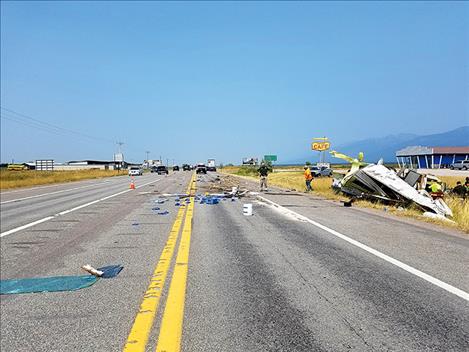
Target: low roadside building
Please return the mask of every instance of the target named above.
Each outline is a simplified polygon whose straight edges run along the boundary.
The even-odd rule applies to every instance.
[[[113,161],[93,160],[80,160],[76,161],[70,161],[64,164],[54,164],[54,170],[86,170],[93,169],[112,170],[116,170],[120,168],[124,169],[127,167],[127,163],[121,163]]]
[[[423,168],[431,169],[444,168],[449,168],[452,163],[462,160],[469,160],[469,146],[457,147],[436,147],[414,146],[410,146],[396,152],[396,158],[399,165],[401,167],[416,169]]]

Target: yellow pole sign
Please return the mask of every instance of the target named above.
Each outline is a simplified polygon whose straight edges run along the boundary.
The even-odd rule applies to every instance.
[[[324,137],[320,138],[313,138],[313,141],[311,145],[311,149],[317,151],[324,151],[329,149],[330,147],[330,142],[329,142],[327,137]]]

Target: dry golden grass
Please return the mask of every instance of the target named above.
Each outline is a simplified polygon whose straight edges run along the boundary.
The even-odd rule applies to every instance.
[[[463,183],[464,185],[464,179],[463,177],[453,176],[438,176],[438,178],[442,180],[442,182],[446,183],[446,184],[448,188],[452,188],[456,186],[456,182],[459,181]]]
[[[306,190],[306,186],[303,171],[284,172],[274,173],[269,174],[268,178],[269,184],[289,189],[293,189],[300,192]],[[342,196],[337,194],[333,191],[331,187],[333,179],[332,177],[322,177],[318,178],[314,178],[311,184],[314,194],[318,194],[323,196],[329,199],[335,199],[339,200],[346,199]]]
[[[397,207],[384,205],[380,203],[361,200],[354,202],[354,206],[377,209],[382,210],[398,216],[412,218],[453,228],[457,228],[469,234],[469,200],[449,196],[445,196],[445,201],[453,212],[453,217],[454,223],[448,221],[429,218],[423,216],[422,211],[417,208],[408,208],[404,209]],[[305,182],[302,170],[300,170],[291,172],[276,172],[269,174],[268,179],[269,184],[288,189],[294,189],[298,191],[305,191]],[[335,200],[347,200],[345,196],[336,193],[331,189],[332,178],[322,177],[324,178],[316,178],[312,181],[313,193],[323,196],[325,198]],[[448,176],[440,177],[450,188],[455,186],[457,181],[462,181],[459,177]],[[223,171],[229,173],[236,174],[240,167],[231,167],[229,169],[224,167]],[[257,179],[257,177],[249,176],[243,176],[253,179]]]
[[[453,219],[456,223],[459,228],[465,232],[469,234],[469,199],[463,199],[455,197],[445,197],[445,201],[452,210],[453,212]]]
[[[57,183],[71,182],[88,179],[94,179],[113,176],[126,175],[124,171],[119,172],[114,170],[87,170],[65,171],[35,171],[31,170],[19,171],[10,171],[1,169],[0,172],[0,190],[27,187]]]

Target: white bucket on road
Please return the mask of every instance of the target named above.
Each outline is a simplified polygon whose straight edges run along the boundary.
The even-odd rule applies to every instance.
[[[244,204],[243,207],[243,215],[248,216],[249,216],[253,215],[252,208],[252,204]]]

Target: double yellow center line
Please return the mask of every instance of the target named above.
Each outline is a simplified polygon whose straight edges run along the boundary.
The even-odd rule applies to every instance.
[[[171,283],[162,320],[156,351],[165,352],[180,350],[183,319],[189,255],[194,205],[195,183],[195,173],[190,180],[187,192],[190,196],[190,202],[187,207],[180,207],[166,243],[144,296],[124,348],[124,352],[145,351],[164,287],[166,277],[170,267],[180,230],[184,219],[184,224]]]

